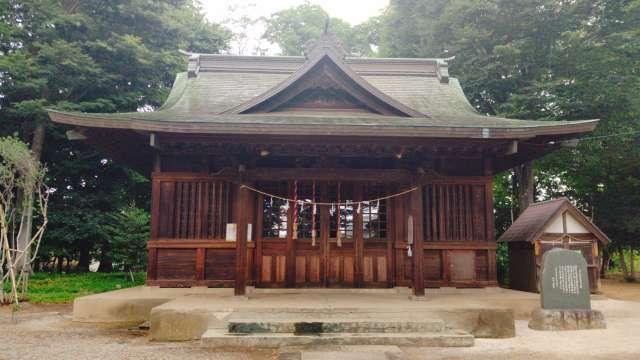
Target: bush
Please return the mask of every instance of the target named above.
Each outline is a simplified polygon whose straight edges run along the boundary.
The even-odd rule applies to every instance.
[[[130,205],[108,215],[106,224],[102,226],[110,245],[110,254],[113,260],[114,266],[119,266],[122,271],[139,271],[145,269],[147,260],[147,242],[150,232],[150,215],[146,210],[138,208],[133,204]]]

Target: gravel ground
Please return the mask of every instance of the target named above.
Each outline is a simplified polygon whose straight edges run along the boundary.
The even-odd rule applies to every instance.
[[[640,282],[636,282],[630,283],[622,280],[622,276],[614,274],[609,276],[611,277],[606,279],[601,279],[601,286],[603,294],[612,299],[625,300],[640,301]]]
[[[245,359],[278,359],[278,352],[273,350],[235,352],[231,349],[211,349],[201,347],[197,341],[176,343],[156,343],[148,341],[145,330],[114,328],[92,324],[80,324],[71,322],[70,305],[27,305],[21,312],[17,323],[12,322],[8,307],[0,307],[0,359],[37,359],[50,358],[58,360],[67,359]],[[410,359],[542,359],[546,360],[599,359],[640,359],[640,302],[617,302],[638,308],[638,316],[607,318],[608,328],[604,330],[595,330],[564,332],[541,332],[528,329],[526,320],[517,320],[517,337],[510,339],[477,339],[474,348],[403,348]]]
[[[564,332],[535,331],[528,328],[528,320],[516,320],[516,337],[509,339],[476,339],[475,346],[471,348],[456,349],[450,348],[429,349],[411,348],[404,349],[410,359],[472,359],[476,360],[527,359],[560,360],[612,359],[640,359],[640,318],[616,318],[607,320],[608,329],[602,330],[587,330]]]
[[[197,341],[176,343],[156,343],[148,341],[145,331],[134,329],[111,328],[92,324],[80,324],[71,322],[71,306],[53,306],[54,312],[45,305],[27,306],[21,314],[17,324],[12,322],[9,311],[5,305],[0,311],[0,359],[54,359],[58,360],[69,359],[186,359],[213,359],[217,360],[236,359],[246,360],[265,359],[277,359],[278,354],[271,351],[236,352],[223,350],[217,351],[201,347]]]

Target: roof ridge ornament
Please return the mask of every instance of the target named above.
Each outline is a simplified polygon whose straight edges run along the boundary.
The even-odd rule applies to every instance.
[[[449,83],[449,81],[448,62],[455,59],[455,55],[447,58],[441,58],[436,60],[436,72],[437,76],[441,83],[445,84]]]
[[[330,52],[337,58],[341,59],[345,59],[347,52],[343,44],[342,43],[333,32],[329,31],[329,19],[326,20],[324,31],[317,40],[308,42],[305,47],[304,54],[307,59],[310,59],[318,57]]]
[[[188,56],[188,65],[187,70],[188,78],[192,78],[196,77],[200,70],[200,55],[199,53],[195,53],[183,50],[179,50],[180,53],[184,55]]]

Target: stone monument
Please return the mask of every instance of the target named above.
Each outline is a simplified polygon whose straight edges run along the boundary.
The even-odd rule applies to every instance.
[[[541,308],[533,311],[529,327],[536,330],[566,330],[599,329],[606,328],[606,323],[603,314],[599,311],[591,309],[589,281],[586,262],[582,255],[579,251],[556,248],[548,251],[543,255],[542,262],[543,262],[540,279]]]

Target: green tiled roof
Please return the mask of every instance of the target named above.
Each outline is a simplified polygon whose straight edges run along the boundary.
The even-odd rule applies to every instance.
[[[304,58],[288,57],[242,57],[211,55],[195,55],[190,58],[189,71],[177,74],[173,88],[164,105],[155,112],[141,112],[96,114],[50,111],[51,118],[57,122],[80,126],[174,132],[219,133],[333,134],[346,135],[505,138],[521,138],[542,135],[583,133],[593,130],[598,120],[576,121],[572,122],[517,120],[478,114],[468,102],[457,79],[448,77],[445,61],[435,59],[355,59],[347,58],[343,61],[361,82],[419,115],[411,117],[387,116],[372,114],[309,113],[281,112],[254,114],[237,114],[229,111],[265,94],[290,78],[305,65]]]

